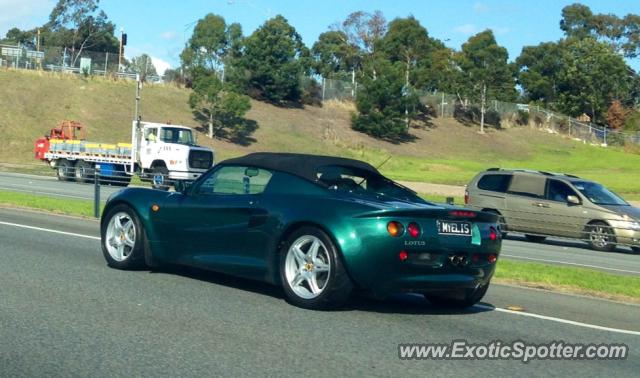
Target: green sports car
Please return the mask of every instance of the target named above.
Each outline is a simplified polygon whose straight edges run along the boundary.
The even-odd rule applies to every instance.
[[[122,269],[152,268],[164,264],[186,265],[281,285],[288,300],[296,306],[315,309],[335,308],[343,304],[355,289],[380,297],[397,292],[421,293],[436,306],[470,307],[483,297],[489,285],[501,247],[501,241],[497,215],[426,202],[409,189],[385,177],[369,164],[351,159],[323,156],[277,153],[255,153],[221,162],[190,185],[178,183],[176,192],[139,188],[128,188],[114,194],[107,201],[101,220],[101,243],[104,256],[111,267]]]

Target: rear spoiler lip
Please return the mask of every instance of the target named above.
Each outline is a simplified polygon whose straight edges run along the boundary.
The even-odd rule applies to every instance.
[[[453,208],[455,209],[404,209],[382,210],[360,214],[355,216],[355,218],[414,218],[411,220],[418,220],[426,218],[430,218],[440,220],[447,220],[470,221],[490,223],[499,223],[499,215],[492,213],[479,211]],[[453,210],[458,210],[473,211],[477,215],[474,217],[462,217],[450,215]]]

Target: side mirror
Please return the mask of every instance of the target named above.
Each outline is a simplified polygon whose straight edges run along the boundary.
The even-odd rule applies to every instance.
[[[571,205],[580,205],[581,203],[580,199],[577,196],[573,195],[568,195],[567,198],[567,203]]]
[[[191,182],[183,181],[176,181],[174,184],[174,188],[176,192],[178,192],[185,193],[192,183]]]

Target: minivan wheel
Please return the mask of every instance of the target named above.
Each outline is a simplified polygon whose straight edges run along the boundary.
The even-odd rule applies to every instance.
[[[526,237],[527,241],[534,243],[540,243],[542,242],[547,238],[544,236],[525,234],[525,239]]]
[[[586,226],[586,232],[588,237],[588,241],[591,248],[598,251],[606,252],[610,252],[614,250],[616,246],[616,239],[612,229],[609,225],[603,222],[596,221],[591,223]]]

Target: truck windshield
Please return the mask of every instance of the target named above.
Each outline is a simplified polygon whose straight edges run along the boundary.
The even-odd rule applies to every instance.
[[[163,127],[160,131],[160,140],[166,143],[172,143],[189,145],[193,145],[194,143],[192,132],[190,129],[175,128],[167,127]]]
[[[603,186],[599,184],[592,182],[585,182],[574,182],[573,185],[577,189],[586,197],[593,203],[599,205],[628,205],[628,203],[616,194],[612,192]]]

